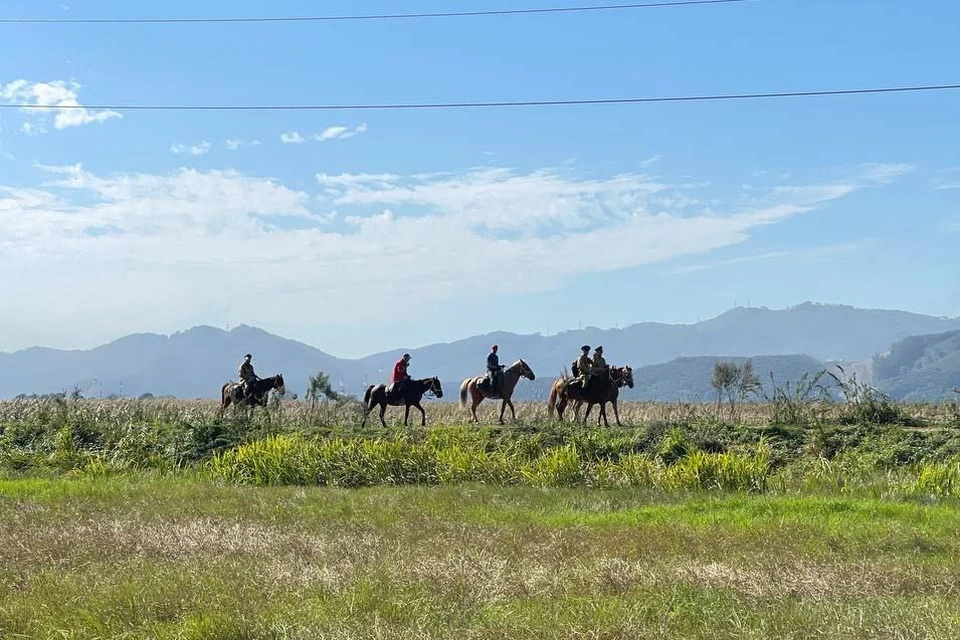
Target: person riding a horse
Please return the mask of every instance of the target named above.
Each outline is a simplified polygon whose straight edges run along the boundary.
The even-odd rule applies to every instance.
[[[393,398],[400,394],[403,389],[404,384],[411,378],[408,372],[409,362],[411,358],[410,354],[405,354],[395,363],[391,380],[391,384],[387,391],[387,397]]]
[[[585,388],[589,377],[592,372],[593,364],[589,357],[590,345],[585,345],[581,347],[581,354],[574,363],[574,374],[579,382],[581,389]]]
[[[253,356],[249,353],[244,356],[244,360],[240,365],[238,371],[238,376],[241,386],[243,397],[249,397],[249,390],[250,384],[258,379],[255,373],[251,361]]]
[[[491,346],[491,352],[487,357],[487,378],[490,388],[495,392],[499,392],[500,384],[504,365],[500,365],[498,353],[498,345]]]
[[[594,356],[591,364],[593,373],[599,376],[609,372],[609,367],[602,355],[603,353],[603,346],[598,346],[594,351]]]

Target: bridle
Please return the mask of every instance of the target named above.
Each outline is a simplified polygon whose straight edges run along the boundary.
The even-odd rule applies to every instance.
[[[618,387],[622,387],[626,385],[627,371],[627,367],[612,367],[609,373],[610,381],[614,383]]]

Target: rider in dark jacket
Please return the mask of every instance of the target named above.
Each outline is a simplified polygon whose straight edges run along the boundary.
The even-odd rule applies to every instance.
[[[498,349],[498,345],[492,345],[490,354],[487,357],[487,375],[490,385],[493,390],[498,391],[500,384],[500,378],[502,374],[503,366],[499,363]]]

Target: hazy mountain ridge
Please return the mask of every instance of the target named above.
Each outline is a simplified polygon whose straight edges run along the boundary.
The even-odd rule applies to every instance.
[[[954,390],[960,388],[960,330],[938,334],[908,337],[894,344],[888,354],[874,358],[874,373],[877,386],[895,398],[914,401],[925,400],[949,400],[957,397]]]
[[[134,333],[94,349],[69,351],[39,348],[0,354],[0,397],[68,391],[77,386],[88,396],[151,394],[216,398],[222,383],[236,378],[236,369],[245,352],[253,352],[256,371],[263,377],[282,372],[291,391],[303,394],[308,376],[320,370],[329,374],[333,385],[353,394],[361,394],[365,384],[387,380],[394,361],[406,350],[414,356],[410,372],[416,377],[439,376],[450,399],[463,378],[482,373],[490,344],[499,343],[502,363],[509,364],[522,356],[539,376],[534,384],[523,380],[518,389],[518,399],[544,398],[551,382],[570,365],[582,344],[603,345],[610,364],[630,364],[636,369],[637,389],[626,397],[694,400],[709,393],[709,374],[699,383],[700,372],[722,354],[728,359],[753,356],[758,374],[767,382],[770,370],[795,371],[797,376],[820,360],[864,361],[890,350],[894,343],[912,336],[960,331],[960,319],[938,318],[899,311],[865,310],[844,306],[806,303],[786,309],[736,308],[710,320],[688,325],[641,323],[621,329],[588,328],[547,336],[496,332],[443,344],[383,352],[355,360],[340,359],[306,344],[242,325],[228,331],[204,325],[167,336]]]

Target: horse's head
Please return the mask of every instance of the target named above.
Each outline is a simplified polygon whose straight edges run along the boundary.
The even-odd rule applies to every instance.
[[[628,366],[622,367],[611,367],[610,372],[610,379],[618,388],[621,387],[626,386],[632,389],[634,385],[632,368]]]
[[[527,364],[523,359],[518,360],[519,368],[519,375],[531,381],[535,381],[535,375],[531,368]]]
[[[273,387],[281,396],[285,394],[285,385],[284,380],[282,374],[277,374],[273,379]]]
[[[441,399],[443,396],[443,392],[441,384],[439,378],[435,377],[428,380],[428,390],[432,392],[436,397],[437,399]]]

